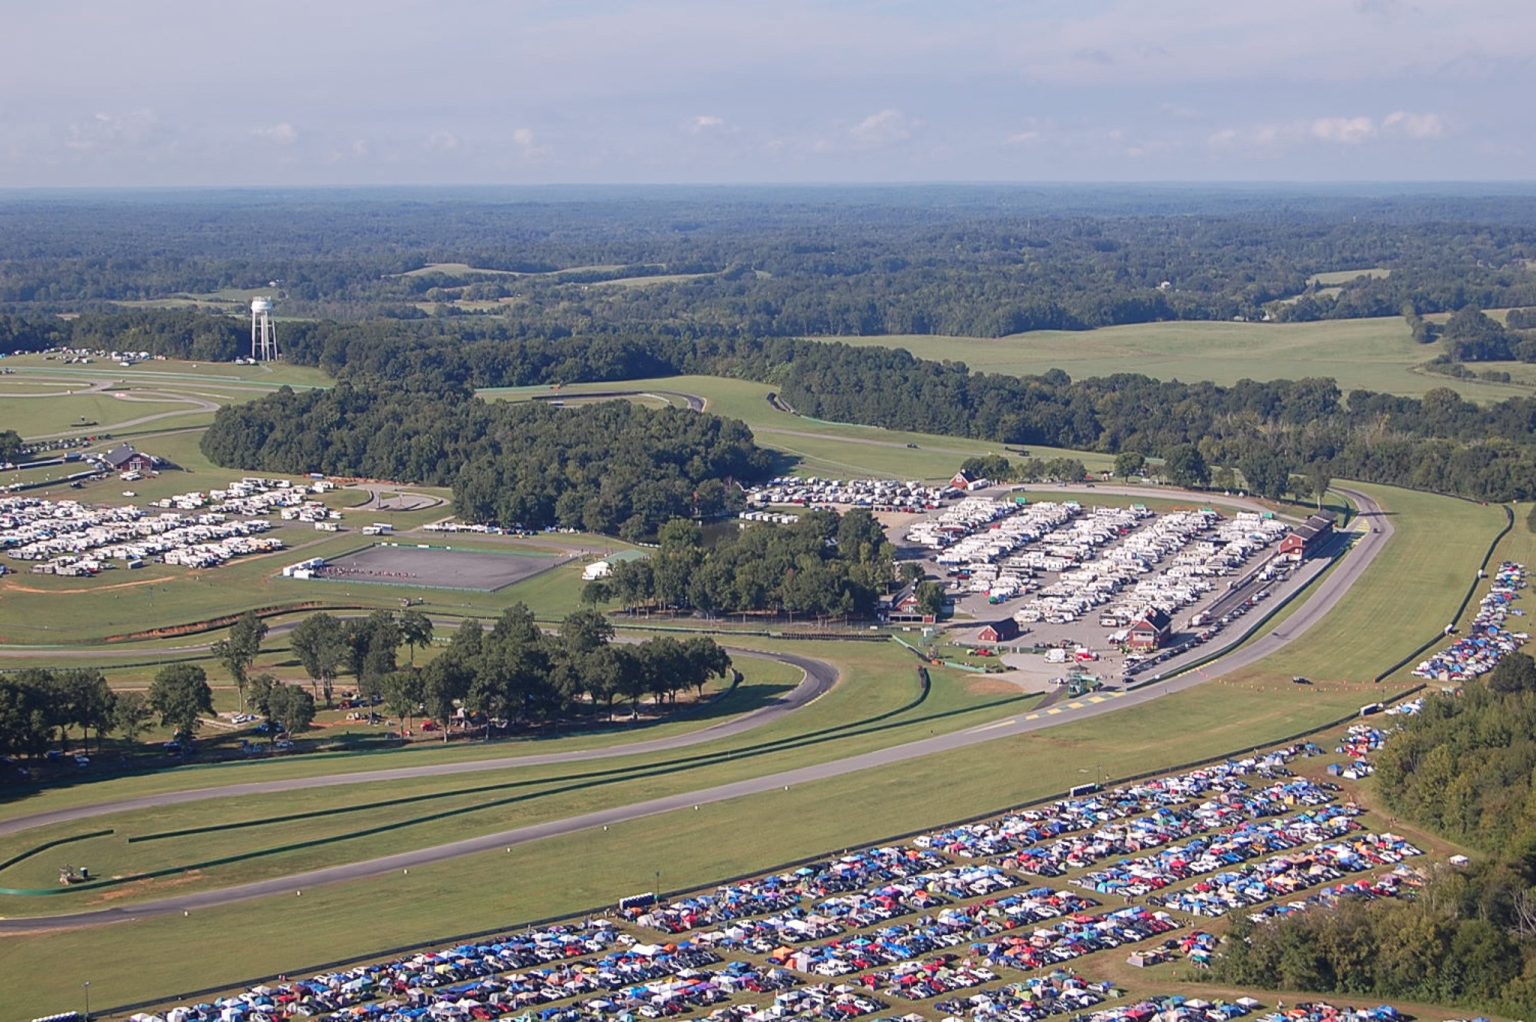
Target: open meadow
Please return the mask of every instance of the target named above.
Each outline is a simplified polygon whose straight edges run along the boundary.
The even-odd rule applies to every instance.
[[[1087,331],[1038,331],[993,339],[928,335],[839,336],[819,339],[852,345],[902,348],[923,359],[960,361],[980,372],[1035,376],[1057,367],[1077,379],[1130,372],[1187,382],[1207,380],[1228,385],[1243,379],[1265,380],[1333,377],[1342,391],[1361,388],[1417,397],[1435,387],[1450,387],[1469,399],[1484,401],[1531,394],[1528,386],[1459,380],[1417,369],[1440,352],[1439,345],[1417,345],[1402,317],[1298,323],[1216,322],[1164,322],[1108,327]],[[1507,368],[1491,363],[1476,368]]]

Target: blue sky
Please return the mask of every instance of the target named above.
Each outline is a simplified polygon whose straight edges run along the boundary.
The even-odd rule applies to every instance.
[[[0,65],[0,187],[618,182],[1145,181],[1533,180],[1536,169],[1536,5],[1520,0],[949,0],[945,2],[757,0],[274,0],[244,5],[189,0],[64,0],[6,6],[7,60]]]

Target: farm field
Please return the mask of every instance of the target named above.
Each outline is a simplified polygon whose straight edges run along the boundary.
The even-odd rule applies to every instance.
[[[1416,345],[1401,317],[1299,323],[1166,322],[1109,327],[1088,331],[1040,331],[993,339],[921,335],[821,337],[823,341],[906,349],[919,358],[961,361],[977,371],[1031,376],[1058,367],[1076,379],[1128,372],[1188,382],[1206,380],[1228,385],[1244,378],[1260,380],[1312,377],[1333,377],[1344,393],[1357,387],[1416,397],[1436,387],[1450,387],[1470,399],[1482,401],[1529,395],[1528,387],[1454,379],[1414,369],[1440,352],[1438,346]]]

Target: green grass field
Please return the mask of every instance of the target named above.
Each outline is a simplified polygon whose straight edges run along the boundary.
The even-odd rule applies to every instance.
[[[91,978],[105,999],[121,1002],[192,986],[282,971],[335,956],[338,946],[355,953],[609,903],[624,894],[657,886],[678,889],[709,883],[710,879],[925,827],[1059,791],[1084,780],[1173,766],[1199,757],[1243,749],[1349,714],[1361,704],[1403,689],[1403,682],[1373,685],[1360,678],[1389,664],[1403,643],[1413,646],[1453,610],[1485,545],[1502,523],[1496,509],[1384,488],[1373,492],[1396,517],[1394,546],[1306,643],[1311,654],[1346,666],[1313,671],[1319,683],[1302,690],[1286,681],[1293,667],[1271,664],[1119,714],[877,771],[615,827],[607,834],[556,839],[516,849],[509,872],[506,854],[485,855],[410,872],[387,883],[388,933],[375,932],[382,884],[363,883],[309,891],[277,913],[270,904],[235,907],[93,931],[51,934],[0,944],[0,959],[7,969],[29,969],[60,958],[101,963]],[[736,769],[764,770],[782,754],[792,762],[913,736],[940,725],[915,722],[809,754],[804,750],[766,754],[754,764],[728,762],[691,770],[689,787]],[[812,708],[839,722],[879,712],[905,688],[888,682],[842,690]],[[184,785],[190,773],[177,772],[56,793],[39,808],[81,798],[123,797],[139,785]],[[189,940],[216,941],[219,933],[241,933],[242,953],[193,962],[171,951]],[[202,769],[195,786],[255,776],[247,771],[311,771],[314,766],[295,761]],[[517,820],[565,814],[598,802],[546,793]],[[884,679],[909,659],[880,668],[867,648],[828,647],[831,656],[870,658],[867,679]],[[1422,608],[1399,622],[1391,620],[1405,587],[1430,588]],[[40,1009],[67,995],[67,981],[48,977],[34,991]],[[664,780],[636,778],[611,786],[613,794],[660,790]],[[962,712],[942,727],[999,715],[995,709]],[[1532,538],[1518,529],[1505,544],[1512,554],[1531,548]],[[806,732],[814,718],[784,721],[786,737]],[[136,950],[125,962],[106,952],[126,938]],[[381,761],[365,756],[350,759],[361,769]]]
[[[623,391],[685,393],[705,398],[707,411],[745,421],[759,444],[793,457],[797,474],[830,477],[868,476],[905,479],[948,480],[967,457],[1004,452],[1001,444],[809,419],[777,410],[766,400],[774,388],[765,384],[708,376],[683,376],[669,378],[562,386],[557,392],[547,387],[499,388],[480,391],[488,400],[526,400],[556,393],[564,397],[579,397],[582,393]],[[1032,446],[1030,455],[1042,458],[1077,457],[1091,470],[1110,469],[1114,457],[1098,453]]]
[[[1305,323],[1168,322],[1102,328],[1090,331],[1040,331],[994,339],[917,335],[821,338],[853,345],[899,347],[925,359],[962,361],[976,371],[1032,376],[1058,367],[1077,379],[1134,371],[1158,378],[1231,384],[1245,378],[1259,380],[1334,377],[1342,391],[1359,388],[1416,396],[1436,387],[1449,387],[1474,400],[1490,400],[1529,394],[1529,388],[1514,385],[1459,381],[1414,369],[1439,353],[1439,345],[1424,346],[1414,343],[1403,319],[1397,317]]]

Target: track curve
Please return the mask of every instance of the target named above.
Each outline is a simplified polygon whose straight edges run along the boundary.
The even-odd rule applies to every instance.
[[[224,906],[296,890],[374,877],[410,868],[675,811],[814,782],[1039,731],[1129,708],[1220,678],[1248,666],[1297,640],[1332,610],[1386,546],[1394,529],[1374,499],[1359,491],[1337,487],[1359,506],[1359,517],[1373,523],[1335,569],[1322,581],[1283,625],[1216,662],[1144,688],[1122,692],[1100,703],[1085,703],[1052,715],[1023,715],[836,760],[434,846],[216,890],[165,898],[137,905],[25,919],[0,920],[0,935],[110,924]],[[104,806],[82,807],[0,823],[0,836],[42,825],[127,810],[218,797],[441,774],[445,775],[561,761],[548,758],[522,758],[393,770],[173,793]],[[796,693],[813,684],[811,665],[832,669],[828,663],[786,654],[758,654],[795,663],[808,673]],[[576,757],[612,756],[669,747],[663,739],[599,753],[575,753]],[[736,732],[721,729],[744,724],[763,710],[697,733],[712,738]]]

